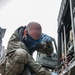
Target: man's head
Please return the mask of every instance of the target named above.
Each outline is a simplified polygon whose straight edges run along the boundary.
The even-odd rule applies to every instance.
[[[30,22],[27,26],[27,30],[29,35],[34,39],[36,40],[40,39],[42,31],[41,25],[39,23],[35,22]]]

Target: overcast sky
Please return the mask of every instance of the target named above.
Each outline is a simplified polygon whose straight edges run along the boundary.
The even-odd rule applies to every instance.
[[[23,26],[28,24],[29,22],[34,21],[35,21],[41,24],[43,31],[43,33],[48,34],[48,35],[54,37],[57,41],[57,20],[60,7],[61,3],[61,0],[0,0],[0,27],[5,28],[6,28],[6,32],[4,37],[3,40],[3,44],[6,48],[7,44],[7,43],[10,37],[15,30],[17,28],[22,25],[23,25]]]

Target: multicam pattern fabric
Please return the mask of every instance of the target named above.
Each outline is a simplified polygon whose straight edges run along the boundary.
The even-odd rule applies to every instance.
[[[5,75],[30,75],[28,74],[27,74],[26,69],[26,65],[28,65],[35,74],[36,75],[51,75],[50,71],[49,71],[44,68],[37,62],[36,62],[28,52],[28,51],[25,45],[22,41],[21,38],[22,40],[21,36],[20,39],[18,35],[20,34],[17,33],[17,29],[15,32],[11,37],[8,43],[7,49],[7,53],[6,58],[7,56],[6,64]],[[53,47],[51,41],[49,43],[47,42],[46,41],[47,47],[44,48],[38,45],[37,51],[44,53],[48,55],[53,52]]]

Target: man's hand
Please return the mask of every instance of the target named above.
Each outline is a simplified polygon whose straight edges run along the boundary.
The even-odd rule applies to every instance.
[[[41,49],[45,49],[47,47],[47,43],[43,41],[41,42],[40,43],[35,45],[35,46],[38,50],[40,48]]]
[[[37,51],[38,51],[42,53],[47,54],[47,56],[50,56],[52,54],[53,50],[53,46],[51,41],[46,42],[42,41],[41,43],[35,45]]]

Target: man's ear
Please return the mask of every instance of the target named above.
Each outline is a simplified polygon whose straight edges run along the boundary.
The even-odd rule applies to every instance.
[[[24,29],[23,34],[23,39],[26,40],[27,38],[27,31],[28,30]]]
[[[25,30],[24,28],[24,35],[26,35],[28,33],[26,28]]]

